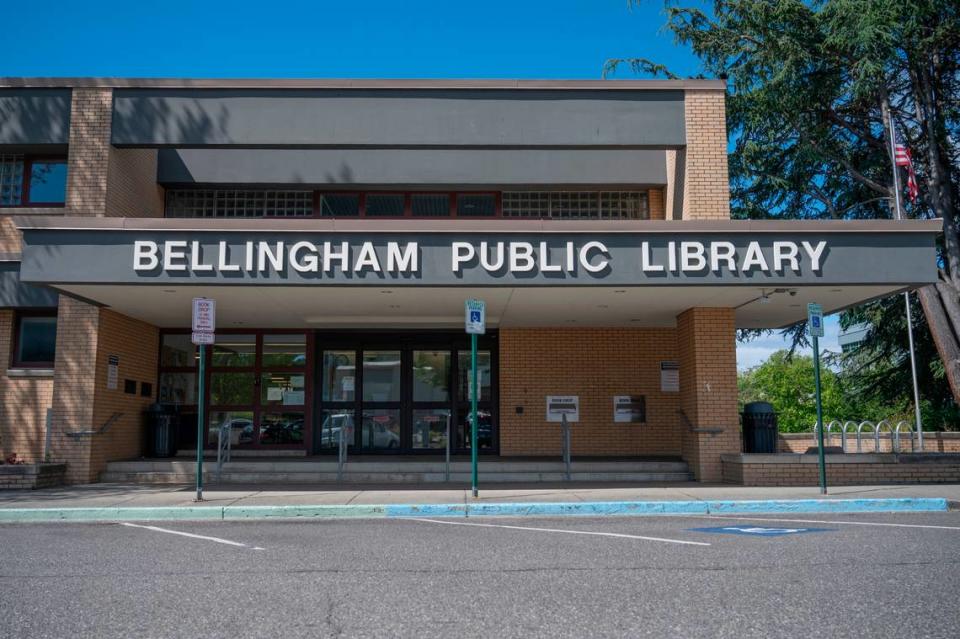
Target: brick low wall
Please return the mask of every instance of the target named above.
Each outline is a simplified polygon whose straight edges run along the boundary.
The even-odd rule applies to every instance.
[[[49,488],[63,485],[65,480],[66,464],[24,464],[22,465],[0,465],[0,490]]]
[[[960,453],[960,432],[943,432],[925,431],[923,452],[938,453]],[[778,439],[778,453],[805,453],[808,448],[816,446],[816,439],[813,433],[780,433]],[[861,440],[861,453],[892,452],[893,437],[885,431],[880,436],[878,451],[875,436],[870,433],[863,433]],[[903,434],[900,439],[901,452],[920,452],[915,437],[910,434]],[[848,433],[846,440],[848,454],[857,452],[855,433]],[[829,446],[839,446],[841,440],[839,434],[830,433],[824,442]]]
[[[838,454],[825,456],[828,486],[960,482],[960,454]],[[815,486],[819,484],[818,455],[790,454],[738,454],[722,456],[723,482],[751,486]]]

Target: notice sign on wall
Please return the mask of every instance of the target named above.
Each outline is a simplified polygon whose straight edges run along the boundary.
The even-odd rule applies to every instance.
[[[645,422],[645,397],[641,395],[629,395],[625,396],[614,396],[614,423],[641,423]]]
[[[579,421],[579,396],[546,396],[546,403],[547,422],[561,423],[565,414],[567,423],[574,423]]]
[[[108,357],[107,388],[110,390],[118,390],[119,365],[119,356],[115,355],[111,355]]]
[[[660,361],[660,378],[661,392],[679,392],[680,388],[679,377],[679,363],[674,361]]]

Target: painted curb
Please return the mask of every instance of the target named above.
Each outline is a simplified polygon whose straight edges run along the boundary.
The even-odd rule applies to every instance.
[[[358,505],[301,505],[130,507],[58,508],[0,508],[0,522],[44,523],[49,522],[110,522],[127,521],[220,520],[309,519],[471,517],[497,516],[512,517],[539,516],[648,516],[732,514],[878,513],[883,512],[941,512],[950,510],[950,503],[945,498],[891,498],[887,499],[855,499],[655,501],[440,504]]]

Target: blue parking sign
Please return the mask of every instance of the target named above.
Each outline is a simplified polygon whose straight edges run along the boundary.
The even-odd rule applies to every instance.
[[[465,329],[467,334],[473,334],[480,335],[485,334],[485,303],[481,300],[471,299],[465,301]]]

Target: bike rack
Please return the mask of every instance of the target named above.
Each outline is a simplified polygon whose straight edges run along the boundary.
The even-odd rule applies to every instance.
[[[851,420],[843,422],[837,419],[826,424],[824,432],[824,441],[826,445],[830,445],[830,439],[834,432],[840,437],[840,445],[843,452],[847,453],[847,432],[855,432],[856,440],[856,453],[862,453],[862,437],[865,430],[874,437],[874,452],[881,453],[881,432],[885,430],[890,435],[891,443],[891,452],[901,453],[901,433],[905,432],[910,433],[911,448],[915,450],[915,432],[911,423],[904,420],[899,421],[894,427],[889,420],[885,419],[875,423],[869,420],[865,420],[858,423]],[[814,437],[818,435],[819,423],[815,423],[813,429]]]
[[[857,441],[857,451],[858,453],[862,452],[862,444],[861,439],[864,428],[869,427],[870,431],[869,432],[874,434],[876,443],[875,446],[875,452],[876,452],[879,440],[878,439],[878,432],[875,424],[869,420],[865,420],[858,425],[856,433]]]
[[[901,453],[900,438],[901,430],[904,426],[906,431],[910,433],[911,449],[915,451],[914,438],[914,431],[911,424],[905,421],[899,421],[894,429],[895,453]]]

